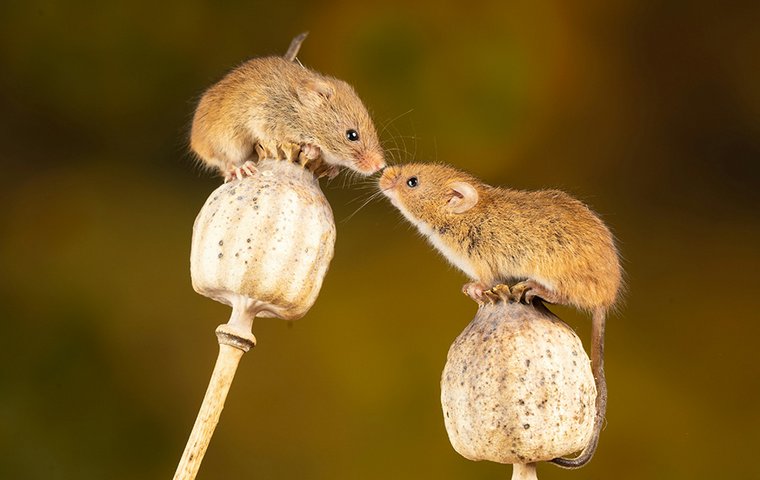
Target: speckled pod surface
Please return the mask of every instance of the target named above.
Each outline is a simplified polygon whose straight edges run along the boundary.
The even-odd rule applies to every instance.
[[[501,301],[481,306],[476,316],[450,347],[441,382],[441,397],[446,429],[454,449],[468,459],[523,464],[548,460],[575,452],[585,447],[591,437],[594,423],[596,390],[589,360],[577,335],[565,324],[545,308]]]
[[[197,217],[193,229],[191,257],[191,274],[193,286],[196,292],[232,306],[242,300],[257,304],[256,310],[259,317],[275,317],[291,320],[302,317],[314,303],[333,255],[336,233],[332,210],[312,173],[293,163],[282,160],[262,160],[256,164],[257,173],[253,176],[223,184],[210,195]]]

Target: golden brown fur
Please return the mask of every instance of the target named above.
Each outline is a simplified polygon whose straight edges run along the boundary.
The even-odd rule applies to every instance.
[[[490,286],[500,283],[512,284],[529,278],[537,281],[558,294],[564,303],[589,311],[599,307],[610,308],[616,302],[622,279],[619,259],[612,234],[599,217],[581,202],[559,190],[524,191],[488,186],[470,175],[446,166],[431,164],[409,164],[386,168],[382,181],[387,185],[391,177],[398,176],[401,180],[416,175],[420,183],[414,190],[399,181],[391,194],[393,203],[428,236],[448,246],[457,258],[450,260],[456,265],[464,261],[472,265],[473,279]],[[476,186],[480,199],[472,208],[462,213],[453,213],[444,208],[450,196],[449,182],[464,181]]]
[[[343,81],[317,73],[282,57],[264,57],[250,60],[233,70],[204,93],[195,112],[191,132],[191,147],[206,165],[220,169],[224,173],[248,160],[257,160],[254,146],[258,143],[274,153],[278,145],[289,143],[301,145],[314,145],[320,149],[324,160],[329,164],[349,167],[366,175],[384,167],[383,155],[374,125],[365,107],[352,87]],[[355,129],[359,134],[359,141],[349,141],[345,135],[348,129]]]

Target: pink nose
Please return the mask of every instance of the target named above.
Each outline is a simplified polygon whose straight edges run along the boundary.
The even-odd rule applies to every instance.
[[[386,190],[394,187],[399,177],[396,167],[391,166],[384,169],[384,170],[379,180],[379,185],[381,189]]]
[[[385,163],[384,159],[382,155],[375,152],[366,152],[362,157],[360,161],[361,167],[363,172],[367,174],[372,174],[385,167]]]

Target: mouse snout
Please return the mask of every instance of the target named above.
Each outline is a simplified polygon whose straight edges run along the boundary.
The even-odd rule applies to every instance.
[[[388,190],[394,188],[398,181],[400,177],[400,172],[397,167],[391,166],[387,166],[383,171],[381,176],[379,180],[379,187],[383,190]]]
[[[382,154],[374,151],[366,151],[359,156],[357,163],[362,171],[369,175],[375,173],[385,167],[385,162]]]

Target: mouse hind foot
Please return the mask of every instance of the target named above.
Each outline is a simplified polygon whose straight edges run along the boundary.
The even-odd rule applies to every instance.
[[[547,288],[534,280],[526,280],[521,282],[520,282],[511,287],[511,292],[514,297],[520,301],[527,304],[532,304],[536,298],[554,304],[563,303],[560,297],[554,291]]]
[[[531,305],[537,299],[553,304],[564,303],[560,297],[554,291],[547,288],[534,280],[525,280],[516,284],[511,287],[507,284],[499,283],[489,288],[487,284],[480,282],[472,282],[465,284],[462,288],[462,292],[480,305],[487,303],[495,303],[499,301],[514,302],[519,302]]]
[[[512,294],[509,286],[505,284],[498,284],[491,287],[481,282],[471,282],[466,284],[462,288],[462,292],[480,305],[487,303],[492,304],[502,301],[510,302],[519,301]]]
[[[469,297],[477,303],[482,304],[489,300],[486,294],[489,287],[485,284],[481,282],[470,282],[463,285],[462,290],[463,294]]]

